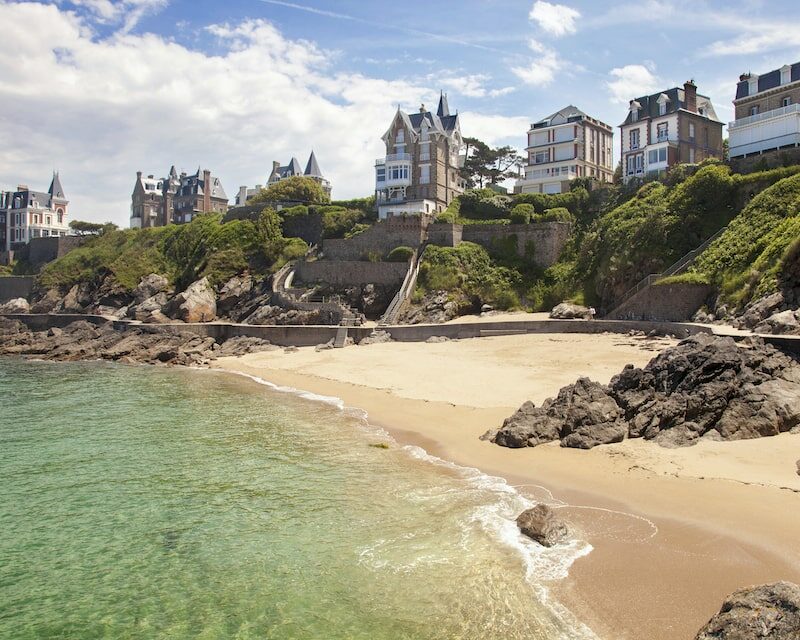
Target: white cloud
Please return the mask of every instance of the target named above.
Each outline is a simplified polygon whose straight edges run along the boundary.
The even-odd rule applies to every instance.
[[[537,23],[539,27],[551,35],[558,37],[568,34],[575,33],[576,29],[575,20],[581,16],[580,12],[568,6],[557,4],[552,4],[543,0],[537,0],[534,4],[529,14],[529,18]]]
[[[529,119],[524,116],[513,116],[491,115],[469,112],[464,112],[460,114],[462,130],[466,136],[475,137],[492,146],[500,146],[508,144],[518,149],[524,147],[527,133],[530,123]]]
[[[795,21],[779,22],[742,22],[742,32],[730,38],[715,41],[702,51],[704,56],[749,55],[779,49],[784,51],[788,48],[800,47],[800,32]]]
[[[274,159],[285,163],[295,154],[303,163],[313,147],[324,173],[332,180],[335,198],[370,195],[374,188],[373,162],[384,150],[380,139],[400,102],[411,110],[421,102],[434,105],[439,90],[404,80],[387,81],[353,73],[338,73],[325,63],[331,55],[310,42],[289,40],[267,21],[251,21],[233,26],[215,25],[206,32],[220,41],[215,56],[194,50],[153,34],[118,33],[105,39],[92,34],[87,19],[51,4],[0,2],[0,22],[3,26],[4,47],[0,48],[0,138],[14,142],[0,147],[0,189],[23,183],[46,190],[52,169],[59,168],[74,217],[127,224],[135,171],[164,175],[172,164],[192,172],[200,165],[218,175],[232,200],[240,185],[264,184]],[[466,136],[484,135],[465,122],[463,129]],[[30,38],[31,24],[36,24],[37,38]]]
[[[494,97],[498,97],[509,94],[517,89],[514,87],[506,87],[494,89],[490,89],[486,85],[492,78],[487,74],[473,74],[440,78],[437,80],[445,89],[453,91],[463,96],[475,98]],[[436,81],[437,76],[429,76],[429,80]]]
[[[538,55],[526,66],[515,66],[511,68],[512,72],[525,83],[534,86],[544,87],[552,83],[555,78],[555,74],[565,66],[565,62],[560,58],[556,51],[531,38],[529,42],[529,48]]]
[[[623,104],[627,104],[634,98],[657,91],[660,81],[649,68],[643,65],[634,64],[612,69],[609,74],[613,79],[606,82],[613,102]]]
[[[146,14],[156,12],[167,5],[168,0],[71,0],[71,4],[76,7],[82,7],[89,11],[99,22],[109,24],[122,24],[121,30],[124,34],[131,31]]]

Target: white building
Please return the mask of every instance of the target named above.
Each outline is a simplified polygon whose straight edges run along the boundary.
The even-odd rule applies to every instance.
[[[26,244],[33,238],[66,236],[70,233],[67,221],[67,211],[68,201],[65,197],[58,173],[54,172],[48,192],[33,191],[25,185],[18,185],[17,191],[0,192],[0,219],[4,220],[4,229],[0,230],[0,237],[3,241],[3,250],[10,251],[13,245]]]
[[[613,127],[587,115],[572,104],[531,125],[528,132],[527,161],[524,178],[518,180],[514,190],[517,193],[560,193],[569,190],[569,181],[579,177],[590,177],[602,182],[611,182],[613,178]]]
[[[786,149],[800,147],[800,62],[788,65],[761,75],[743,74],[737,86],[736,98],[733,102],[735,109],[735,120],[728,125],[730,158],[738,158]]]

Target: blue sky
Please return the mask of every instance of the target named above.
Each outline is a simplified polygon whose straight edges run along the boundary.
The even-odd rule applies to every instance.
[[[477,0],[388,2],[379,0],[230,0],[223,2],[176,0],[61,0],[57,2],[0,2],[5,43],[0,55],[0,134],[8,143],[0,151],[0,189],[21,183],[46,188],[52,168],[59,168],[76,217],[126,224],[135,171],[164,175],[172,164],[192,172],[201,164],[220,176],[231,200],[240,186],[265,182],[272,160],[286,161],[294,154],[304,163],[312,147],[338,198],[366,195],[373,189],[372,165],[381,152],[380,138],[399,103],[407,111],[433,105],[441,88],[462,115],[462,132],[489,142],[523,148],[528,124],[570,103],[615,127],[624,119],[628,99],[695,79],[699,92],[711,96],[721,121],[732,119],[731,101],[738,75],[744,71],[763,72],[800,59],[797,1],[755,0],[522,1]]]

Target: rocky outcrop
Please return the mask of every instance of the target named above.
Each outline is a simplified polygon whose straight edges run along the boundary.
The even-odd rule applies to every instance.
[[[730,338],[698,334],[661,353],[643,368],[628,366],[605,386],[584,378],[560,390],[556,398],[546,400],[540,408],[528,401],[487,438],[502,446],[513,447],[533,446],[557,440],[565,447],[584,448],[620,441],[626,437],[643,437],[668,447],[693,445],[701,438],[732,440],[769,436],[788,431],[800,424],[800,365],[789,356],[756,338],[750,339],[740,346]]]
[[[44,359],[68,361],[91,359],[100,359],[133,363],[153,363],[198,366],[206,365],[213,358],[279,348],[260,338],[244,337],[232,338],[221,345],[211,338],[184,331],[159,331],[143,326],[131,326],[122,330],[114,330],[112,323],[97,325],[82,320],[71,323],[62,329],[54,328],[44,331],[31,331],[21,322],[0,317],[0,355],[34,356]]]
[[[588,318],[589,314],[589,309],[586,307],[566,302],[562,302],[552,309],[549,317],[555,319],[579,319]]]
[[[368,336],[362,339],[358,344],[361,346],[365,346],[373,344],[379,344],[393,342],[393,340],[390,333],[381,329],[376,329]]]
[[[158,274],[150,274],[142,278],[140,282],[134,290],[133,295],[135,304],[140,304],[146,300],[151,299],[155,296],[163,293],[165,296],[169,289],[169,282],[167,278]]]
[[[208,322],[215,319],[217,314],[216,295],[207,278],[205,277],[193,283],[171,301],[164,310],[167,316],[189,323]]]
[[[129,307],[127,311],[128,317],[144,323],[159,323],[172,322],[173,320],[167,317],[163,312],[169,301],[167,294],[162,291],[142,301],[140,304]]]
[[[551,547],[568,537],[569,530],[565,522],[558,518],[549,506],[540,504],[523,512],[517,517],[516,522],[521,532],[526,536],[546,547]]]
[[[445,291],[435,291],[425,295],[420,302],[412,305],[402,311],[399,318],[400,324],[430,324],[443,323],[458,317],[469,305],[462,304],[452,299],[450,294]]]
[[[60,293],[57,289],[49,289],[42,295],[33,301],[29,312],[37,314],[53,312],[61,300],[62,297]]]
[[[242,323],[253,325],[323,325],[338,324],[330,311],[320,309],[308,310],[285,309],[281,307],[267,304],[256,309],[251,315],[244,319]]]
[[[736,591],[725,600],[720,610],[697,634],[694,640],[752,640],[756,639],[775,640],[798,640],[800,636],[800,586],[789,582],[781,581]]]
[[[217,301],[217,313],[221,316],[228,316],[235,309],[251,297],[254,287],[253,279],[248,273],[243,275],[235,276],[226,282],[220,289]]]
[[[0,305],[0,313],[7,314],[24,314],[30,312],[30,305],[25,298],[17,298],[8,301],[5,303]]]
[[[761,321],[754,329],[755,333],[792,335],[800,335],[800,309],[794,310],[786,310],[775,313]]]

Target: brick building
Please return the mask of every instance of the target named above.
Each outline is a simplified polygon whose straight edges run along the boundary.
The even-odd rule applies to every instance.
[[[164,226],[171,223],[177,224],[190,222],[194,215],[211,212],[226,213],[228,208],[228,198],[218,178],[212,176],[211,171],[198,169],[196,173],[189,175],[183,171],[179,176],[173,165],[166,178],[155,178],[152,174],[144,178],[141,171],[137,172],[137,177],[132,196],[130,224],[131,228],[142,228]]]
[[[525,177],[518,180],[515,187],[515,193],[560,193],[569,190],[569,181],[579,177],[590,177],[602,182],[611,182],[613,178],[613,131],[612,127],[588,115],[572,104],[531,125],[528,132],[527,161],[525,169]]]
[[[391,125],[382,138],[386,147],[386,155],[376,161],[376,198],[380,220],[398,214],[433,214],[443,211],[455,197],[463,193],[465,185],[459,173],[463,163],[461,152],[463,144],[458,113],[451,115],[446,95],[442,94],[435,114],[429,111],[422,105],[418,113],[408,114],[398,108]]]
[[[68,204],[58,173],[54,172],[50,187],[46,193],[32,190],[25,185],[18,185],[15,191],[0,191],[0,239],[2,243],[0,250],[9,251],[15,246],[27,244],[32,238],[49,237],[59,237],[68,235],[69,229],[67,222]]]
[[[735,120],[728,125],[729,139],[729,154],[732,159],[777,152],[800,147],[800,62],[759,75],[747,73],[740,76],[733,103],[735,108]]]
[[[684,85],[630,101],[628,116],[621,126],[621,151],[623,180],[627,181],[633,178],[662,173],[674,165],[682,163],[698,163],[709,157],[723,158],[722,131],[723,123],[719,121],[710,99],[697,93],[697,88],[693,81],[688,81]]]

